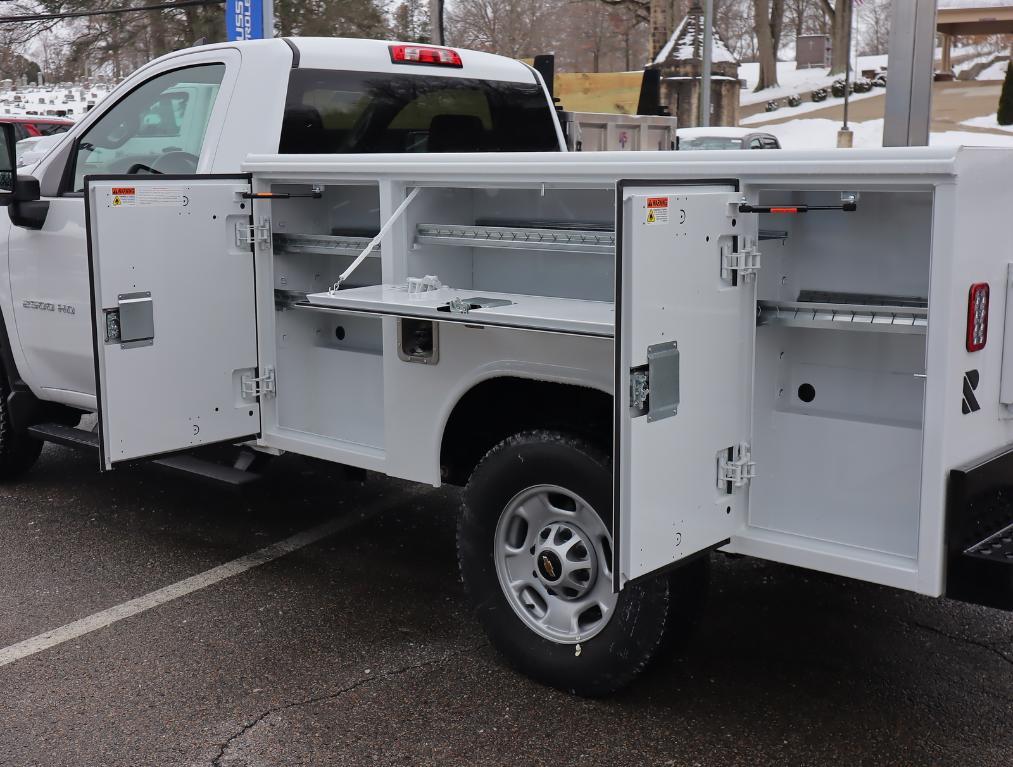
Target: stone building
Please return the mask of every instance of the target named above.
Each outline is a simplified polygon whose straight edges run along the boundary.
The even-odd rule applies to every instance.
[[[686,16],[656,57],[653,65],[660,69],[662,81],[661,102],[668,105],[672,113],[677,115],[679,127],[699,126],[699,105],[701,92],[704,32],[704,12],[699,0],[693,0]],[[712,84],[710,125],[715,126],[734,126],[738,125],[740,86],[738,71],[739,63],[714,29],[711,72]]]

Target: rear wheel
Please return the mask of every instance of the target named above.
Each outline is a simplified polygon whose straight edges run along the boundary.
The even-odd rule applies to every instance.
[[[17,479],[31,469],[40,456],[44,442],[33,438],[24,433],[15,431],[11,422],[8,401],[9,389],[5,382],[0,387],[0,481]]]
[[[612,478],[609,457],[585,441],[558,432],[538,431],[517,434],[494,447],[475,469],[464,492],[464,503],[458,534],[459,556],[463,580],[491,642],[516,668],[544,683],[583,695],[604,695],[631,682],[657,652],[665,631],[669,607],[669,580],[663,577],[628,586],[619,595],[613,593],[611,512]]]

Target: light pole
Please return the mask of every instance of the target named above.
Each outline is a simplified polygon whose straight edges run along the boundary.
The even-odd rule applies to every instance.
[[[853,132],[848,126],[849,104],[851,85],[851,66],[852,34],[855,12],[853,5],[850,10],[846,39],[846,61],[844,87],[843,122],[842,128],[838,131],[837,142],[838,148],[851,148],[853,144]]]

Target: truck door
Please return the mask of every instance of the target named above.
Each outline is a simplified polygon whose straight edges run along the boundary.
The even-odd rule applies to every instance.
[[[121,462],[227,441],[241,441],[260,434],[258,361],[250,201],[242,197],[251,190],[248,176],[131,176],[122,178],[91,177],[85,190],[102,462],[106,470]]]
[[[617,216],[621,229],[616,251],[616,357],[614,491],[614,567],[616,587],[727,541],[745,519],[749,476],[754,472],[748,448],[755,320],[756,217],[737,214],[738,192],[734,181],[661,185],[622,181],[617,188]]]

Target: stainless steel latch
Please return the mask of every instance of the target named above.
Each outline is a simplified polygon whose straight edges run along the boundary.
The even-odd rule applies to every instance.
[[[264,374],[258,377],[248,374],[242,376],[242,394],[244,398],[250,398],[276,396],[276,381],[274,368],[267,365],[264,369]]]
[[[107,344],[119,344],[124,348],[129,348],[152,345],[154,337],[153,303],[150,291],[118,294],[116,308],[104,310],[105,320],[105,340]]]
[[[647,348],[647,363],[630,370],[630,401],[631,417],[646,415],[649,423],[674,416],[678,413],[680,394],[680,359],[677,341],[652,345]]]

